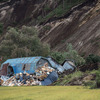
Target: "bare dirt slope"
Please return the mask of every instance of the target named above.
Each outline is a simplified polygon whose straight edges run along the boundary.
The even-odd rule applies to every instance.
[[[0,3],[0,22],[4,24],[4,28],[6,28],[9,26],[21,27],[23,25],[28,25],[35,26],[39,29],[40,33],[39,36],[42,42],[49,43],[51,47],[52,50],[59,51],[65,51],[67,43],[72,43],[73,47],[78,51],[87,55],[92,53],[100,55],[100,32],[100,0],[87,0],[83,3],[76,6],[71,9],[71,10],[61,17],[56,18],[52,18],[43,23],[39,24],[36,20],[40,15],[43,17],[57,7],[59,4],[58,0],[53,1],[54,0],[8,0],[8,2],[2,3]],[[49,11],[45,12],[43,10],[48,4],[51,9]],[[3,37],[2,38],[0,41],[2,41]]]
[[[1,3],[0,4],[0,22],[2,22],[3,23],[5,27],[12,26],[17,26],[26,25],[32,22],[34,22],[31,24],[35,25],[33,24],[38,24],[34,21],[36,20],[38,16],[43,15],[44,15],[44,13],[43,9],[47,6],[46,5],[51,8],[48,12],[45,12],[46,13],[47,13],[55,8],[59,2],[58,1],[48,0],[8,0],[7,2]]]
[[[62,51],[66,50],[66,47],[67,43],[72,43],[74,48],[80,52],[83,53],[87,54],[87,55],[92,53],[100,55],[100,23],[100,1],[98,1],[98,3],[96,5],[94,4],[96,1],[90,0],[90,1],[86,3],[87,4],[82,7],[82,4],[80,8],[78,7],[74,8],[71,10],[75,9],[67,18],[59,19],[61,20],[51,22],[46,24],[52,26],[51,30],[43,35],[42,37],[41,35],[41,40],[50,44],[52,49],[55,50]],[[79,9],[76,9],[77,8]]]

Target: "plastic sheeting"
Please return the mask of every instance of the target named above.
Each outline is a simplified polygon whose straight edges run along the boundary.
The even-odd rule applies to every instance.
[[[43,86],[49,85],[56,81],[57,81],[58,77],[58,75],[56,71],[54,71],[50,73],[46,79],[43,80],[45,81],[41,81],[41,85],[45,85]]]

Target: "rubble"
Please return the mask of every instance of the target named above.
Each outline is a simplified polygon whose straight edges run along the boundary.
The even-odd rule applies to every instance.
[[[45,63],[44,66],[40,67],[36,70],[36,75],[39,80],[42,80],[46,78],[50,73],[51,72],[56,71],[54,69],[48,66],[48,63]]]
[[[19,73],[15,75],[10,77],[6,76],[1,76],[0,81],[0,85],[3,86],[28,86],[41,85],[41,81],[42,81],[46,78],[47,78],[50,73],[56,70],[54,70],[54,69],[48,66],[48,63],[45,63],[44,66],[40,67],[37,68],[35,72],[37,73],[33,74],[29,74],[25,72],[27,71],[22,72],[24,73]]]
[[[1,79],[0,80],[0,85],[2,85],[4,81]]]

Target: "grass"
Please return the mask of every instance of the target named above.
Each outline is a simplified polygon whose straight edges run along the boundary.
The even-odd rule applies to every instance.
[[[0,0],[0,2],[5,2],[9,0],[7,0]]]
[[[59,78],[57,82],[56,82],[53,84],[59,86],[67,84],[75,78],[78,78],[82,76],[84,74],[80,71],[77,71],[71,74],[67,75],[66,74],[63,78]]]
[[[40,86],[35,86],[31,87],[0,87],[0,100],[100,100],[100,90],[98,89],[93,90],[84,88],[83,87],[75,86],[54,86],[56,87],[52,86],[47,86],[49,87],[45,86],[46,87]]]

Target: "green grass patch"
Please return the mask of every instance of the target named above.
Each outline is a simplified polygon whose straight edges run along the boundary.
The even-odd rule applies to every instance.
[[[67,84],[75,78],[78,78],[82,76],[83,74],[83,72],[79,71],[75,71],[77,72],[67,75],[66,74],[63,78],[59,78],[58,81],[54,83],[54,85],[61,86],[62,85],[66,85]]]
[[[45,86],[46,87],[40,86],[41,87],[37,86],[39,87],[32,86],[34,87],[0,87],[0,100],[100,100],[100,91],[99,89],[95,90],[97,89],[94,90],[88,89],[82,87],[76,86],[68,86],[70,87],[66,86],[67,87],[63,86],[58,86],[60,87],[56,86],[55,87],[53,86],[47,86],[49,87]]]

